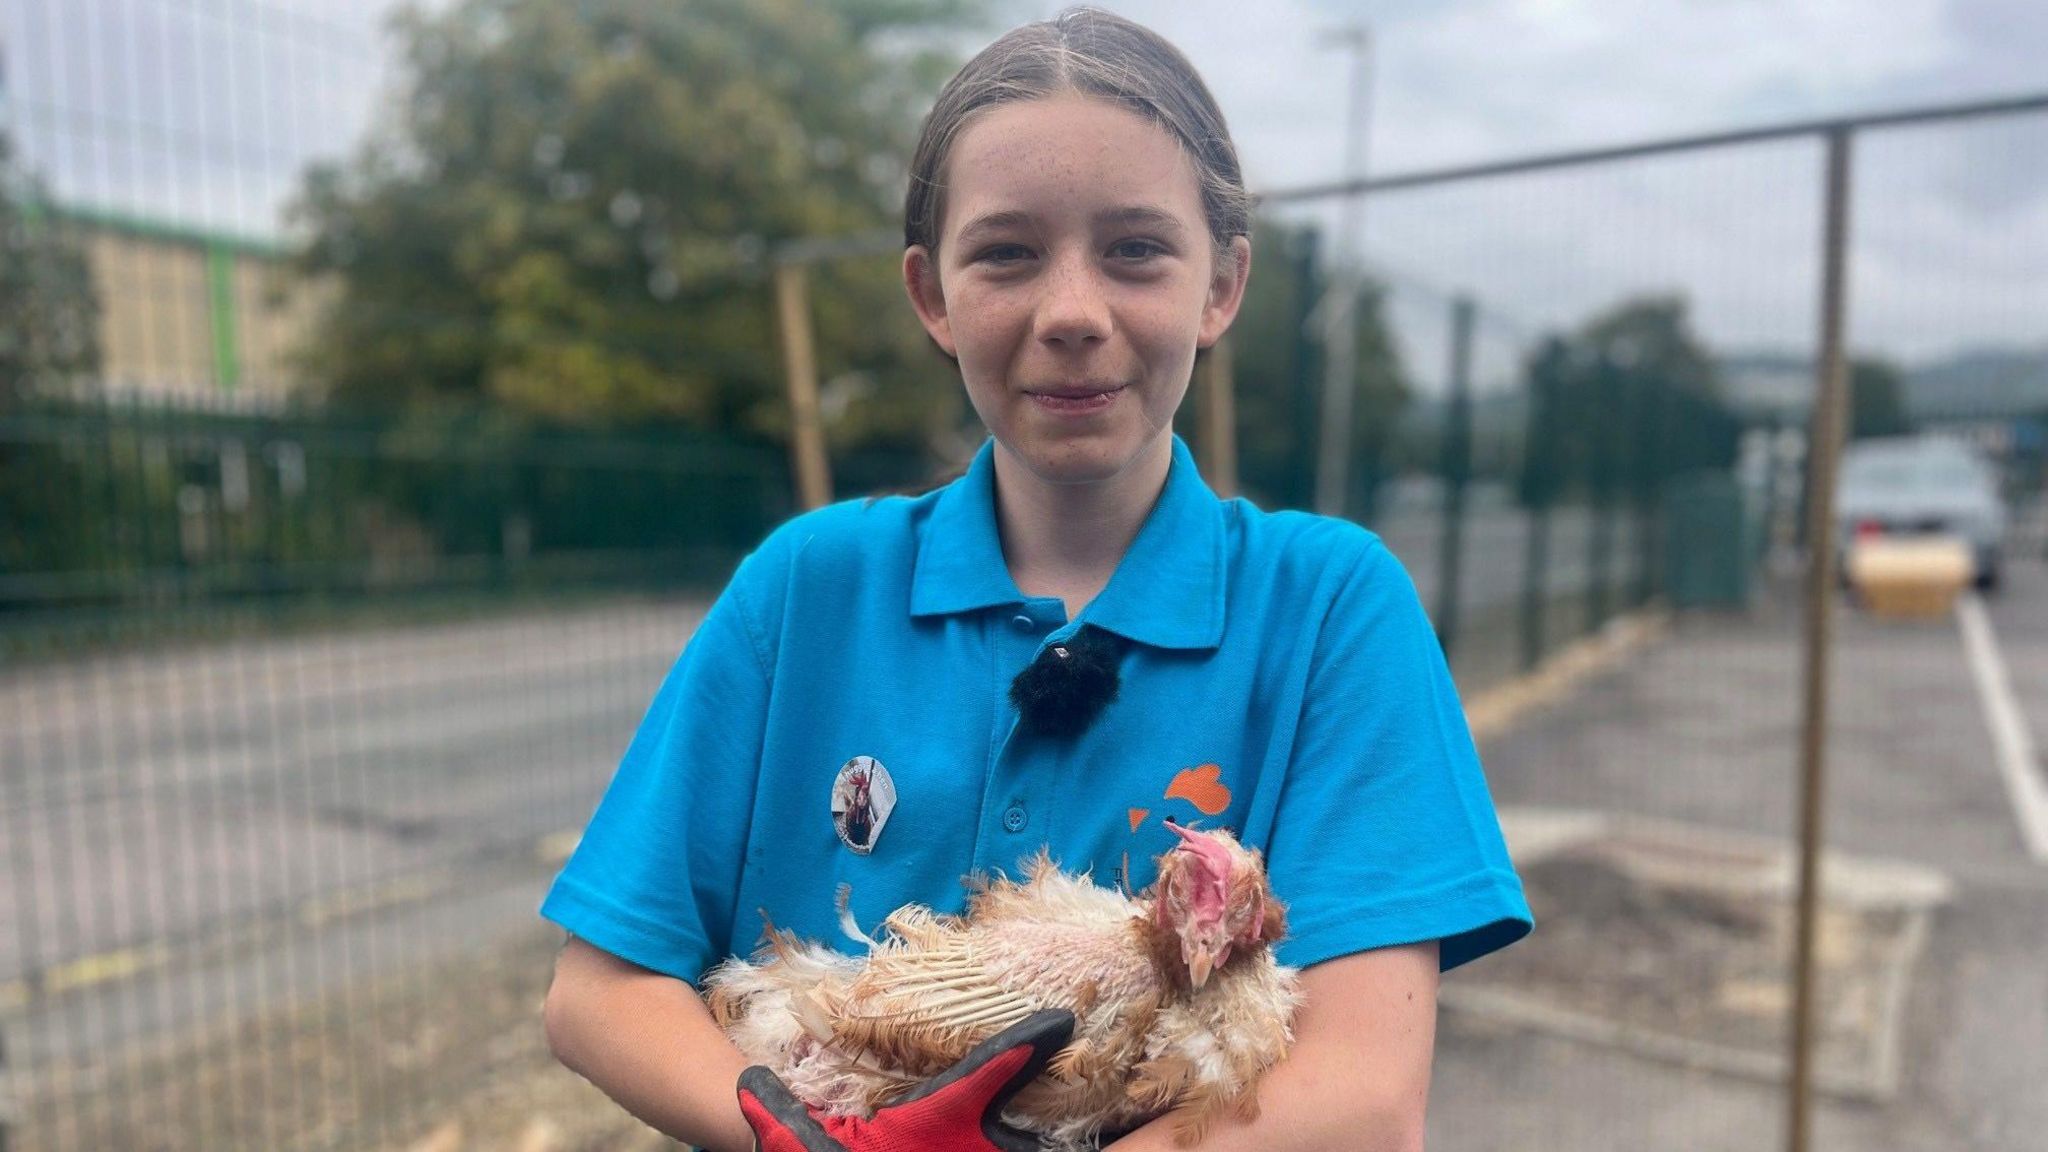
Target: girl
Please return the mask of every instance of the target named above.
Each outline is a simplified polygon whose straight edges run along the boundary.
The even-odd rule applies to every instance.
[[[1019,1147],[985,1116],[1064,1039],[1064,1020],[1034,1017],[931,1085],[916,1103],[866,1122],[816,1121],[745,1062],[716,1029],[691,983],[720,958],[751,948],[766,919],[814,940],[838,939],[834,890],[849,883],[855,920],[869,928],[906,901],[957,911],[965,874],[1008,870],[1044,845],[1064,866],[1142,889],[1175,821],[1228,827],[1263,853],[1292,925],[1279,959],[1306,969],[1296,1048],[1263,1082],[1259,1119],[1221,1125],[1205,1141],[1213,1149],[1420,1148],[1433,1044],[1438,973],[1514,941],[1531,927],[1450,677],[1410,581],[1375,536],[1347,522],[1215,499],[1171,427],[1198,352],[1221,338],[1237,313],[1251,265],[1249,199],[1221,112],[1185,58],[1149,30],[1098,10],[1078,9],[1004,35],[952,78],[925,123],[906,201],[904,278],[912,306],[992,434],[962,478],[926,495],[839,504],[786,522],[743,563],[662,686],[599,808],[541,910],[570,933],[545,1010],[559,1058],[656,1127],[708,1150]],[[1019,674],[1075,651],[1094,652],[1108,679],[1049,719],[1010,687]],[[1171,1147],[1171,1122],[1155,1122],[1116,1141],[1123,1152]]]

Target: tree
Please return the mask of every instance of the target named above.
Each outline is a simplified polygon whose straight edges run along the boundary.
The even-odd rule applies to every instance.
[[[98,304],[84,252],[59,218],[49,211],[40,183],[15,167],[10,140],[0,134],[0,419],[76,380],[93,377],[99,371]],[[78,460],[49,442],[0,436],[0,525],[0,571],[22,573],[54,572],[72,566],[90,549],[100,509],[89,507],[85,486],[77,481]]]
[[[1560,410],[1547,424],[1561,442],[1542,445],[1546,470],[1560,477],[1577,477],[1594,492],[1626,490],[1639,505],[1654,502],[1667,478],[1690,469],[1731,467],[1739,441],[1742,423],[1722,397],[1713,360],[1689,324],[1683,297],[1651,296],[1627,300],[1592,318],[1571,336],[1548,341],[1531,363],[1531,372],[1543,379],[1543,395]],[[1550,479],[1543,496],[1553,495],[1562,482]]]
[[[1851,411],[1851,439],[1900,435],[1912,431],[1912,425],[1905,406],[1903,377],[1898,368],[1888,361],[1876,358],[1856,358],[1851,361],[1849,368]]]
[[[308,375],[337,404],[400,411],[489,404],[537,420],[595,425],[648,421],[771,432],[781,418],[781,373],[766,258],[784,240],[889,228],[895,219],[918,107],[951,65],[917,34],[957,26],[977,11],[978,0],[694,0],[684,5],[643,0],[462,0],[440,15],[411,8],[395,21],[408,80],[391,122],[350,164],[309,173],[297,212],[312,234],[304,269],[336,285],[332,305],[303,358]],[[864,267],[824,270],[813,280],[823,375],[868,371],[890,388],[928,394],[946,375],[897,329],[872,323],[881,308],[904,311],[895,281]],[[928,399],[888,406],[906,421],[924,421]],[[884,418],[871,435],[900,432]]]
[[[1569,338],[1546,340],[1529,361],[1532,437],[1517,494],[1526,506],[1541,508],[1572,487],[1583,490],[1594,510],[1588,560],[1593,576],[1588,611],[1596,623],[1604,619],[1610,592],[1609,567],[1613,551],[1612,512],[1625,503],[1635,522],[1636,554],[1630,599],[1639,603],[1654,593],[1663,545],[1665,498],[1671,479],[1689,471],[1732,468],[1738,447],[1742,422],[1722,399],[1713,359],[1689,324],[1682,296],[1646,296],[1625,301],[1594,317]],[[1532,543],[1532,567],[1540,567],[1541,543]]]
[[[1293,225],[1274,219],[1260,219],[1254,227],[1254,268],[1240,312],[1231,330],[1240,478],[1244,491],[1267,506],[1307,507],[1312,501],[1322,377],[1321,328],[1311,320],[1326,291],[1330,275],[1319,259],[1319,233],[1311,226]],[[1354,508],[1369,509],[1373,486],[1391,458],[1399,418],[1411,396],[1404,370],[1383,316],[1383,290],[1369,282],[1362,286],[1357,313],[1357,399],[1354,405]],[[1183,432],[1197,439],[1193,404],[1183,407]]]
[[[84,253],[74,238],[49,211],[39,182],[15,168],[10,140],[0,133],[0,413],[51,386],[96,373],[101,362],[98,335],[99,306]]]

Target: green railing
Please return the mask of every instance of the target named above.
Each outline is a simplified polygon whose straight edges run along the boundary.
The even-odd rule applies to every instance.
[[[523,428],[486,416],[393,420],[315,414],[261,415],[200,411],[132,403],[43,405],[0,417],[0,504],[8,528],[0,538],[0,655],[63,647],[92,637],[161,636],[187,618],[207,628],[238,614],[278,616],[418,604],[431,599],[715,587],[738,558],[792,509],[786,454],[774,445],[664,430],[608,432]],[[923,461],[872,452],[844,462],[844,479],[869,488],[914,483],[925,475]]]

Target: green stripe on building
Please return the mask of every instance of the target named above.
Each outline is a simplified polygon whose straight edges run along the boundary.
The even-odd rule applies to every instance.
[[[207,272],[216,382],[223,391],[233,392],[238,385],[240,372],[236,306],[234,287],[235,254],[227,245],[211,242],[206,249]]]

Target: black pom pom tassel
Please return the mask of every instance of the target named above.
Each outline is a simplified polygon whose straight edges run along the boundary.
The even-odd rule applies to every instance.
[[[1048,647],[1012,681],[1010,697],[1024,727],[1035,734],[1067,739],[1082,733],[1118,692],[1120,660],[1128,643],[1120,637],[1086,625],[1069,640]]]

